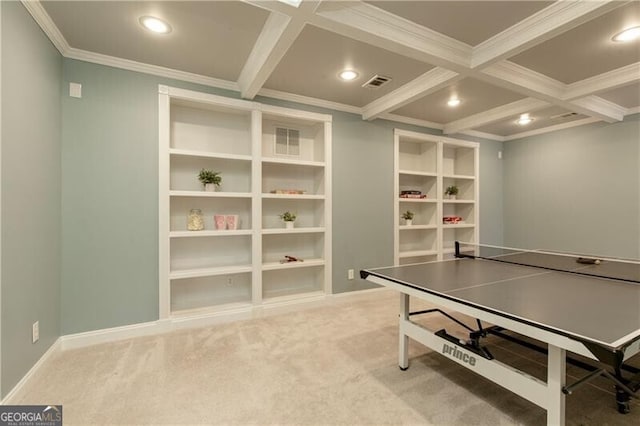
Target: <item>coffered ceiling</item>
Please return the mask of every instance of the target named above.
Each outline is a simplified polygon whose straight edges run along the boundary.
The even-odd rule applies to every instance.
[[[22,1],[63,56],[235,90],[249,100],[258,94],[361,114],[364,120],[389,119],[441,129],[446,134],[466,133],[502,141],[593,121],[617,122],[627,115],[640,112],[640,40],[624,43],[611,41],[613,35],[629,27],[640,26],[640,1],[334,1],[304,0],[296,7],[284,1]],[[138,19],[146,14],[166,20],[173,28],[170,34],[152,34],[140,26]],[[391,78],[390,82],[376,89],[361,86],[375,74]],[[337,75],[344,69],[354,69],[359,75],[354,81],[341,81]],[[515,123],[520,114],[527,113],[535,120],[525,127]],[[457,108],[446,105],[453,95],[461,99]]]

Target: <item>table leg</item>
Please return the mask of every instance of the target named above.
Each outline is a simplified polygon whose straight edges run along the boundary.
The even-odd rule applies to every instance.
[[[403,323],[409,320],[410,299],[408,294],[400,293],[400,304],[399,327],[399,366],[401,370],[405,370],[409,367],[408,354],[408,348],[409,338],[405,333]]]
[[[565,426],[565,395],[562,390],[566,382],[566,353],[564,349],[548,344],[548,363],[547,386],[548,390],[547,425]]]

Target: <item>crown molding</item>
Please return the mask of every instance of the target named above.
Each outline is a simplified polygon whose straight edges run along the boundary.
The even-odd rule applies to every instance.
[[[439,90],[462,77],[461,75],[452,71],[437,67],[423,74],[410,82],[375,100],[363,107],[363,119],[367,120],[371,120],[386,112],[397,109],[417,99]]]
[[[389,113],[386,113],[379,116],[378,118],[405,124],[414,125],[420,127],[425,127],[437,130],[443,130],[443,124],[415,118],[407,117]]]
[[[634,114],[639,113],[640,113],[640,106],[632,108],[627,108],[626,113],[625,111],[625,116]]]
[[[325,29],[395,52],[438,66],[443,66],[458,72],[469,68],[472,50],[471,46],[366,3],[360,2],[336,2],[328,1],[322,3],[310,23]]]
[[[527,98],[494,108],[490,110],[475,114],[446,124],[443,131],[447,134],[459,133],[477,127],[489,124],[521,113],[530,112],[541,109],[549,105],[547,102],[533,98]]]
[[[460,131],[459,133],[464,135],[496,141],[503,142],[505,141],[505,137],[498,135],[497,135],[490,133],[471,130]]]
[[[66,40],[40,2],[41,1],[23,0],[20,1],[48,37],[52,43],[64,57],[70,49],[70,47]]]
[[[602,121],[596,118],[591,117],[586,119],[577,120],[569,122],[529,131],[505,136],[505,141],[511,141],[528,137],[542,134],[571,128],[589,124]]]
[[[80,49],[70,48],[65,57],[117,68],[149,74],[167,78],[175,79],[198,84],[239,92],[239,88],[236,82],[214,78],[192,73],[177,70],[115,57],[107,55],[85,51]]]
[[[473,50],[471,61],[471,68],[477,68],[513,56],[521,52],[606,13],[625,3],[617,0],[608,0],[606,1],[558,1],[519,22],[476,46]]]
[[[258,95],[275,99],[292,102],[329,109],[344,112],[362,115],[362,108],[354,106],[325,100],[276,90],[263,88],[258,93]]]
[[[635,82],[640,81],[640,61],[620,68],[598,75],[567,85],[564,95],[561,97],[565,100],[570,100],[594,94],[601,92],[615,89]]]

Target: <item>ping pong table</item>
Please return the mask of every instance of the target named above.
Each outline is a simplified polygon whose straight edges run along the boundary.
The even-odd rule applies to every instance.
[[[565,396],[597,377],[604,376],[615,384],[617,409],[622,413],[629,412],[629,400],[640,388],[640,371],[628,365],[628,360],[640,351],[640,262],[611,259],[600,259],[548,252],[520,250],[455,242],[455,259],[408,265],[360,270],[361,278],[400,291],[399,348],[399,366],[403,371],[409,367],[408,344],[410,338],[422,344],[547,410],[547,423],[551,425],[565,425]],[[547,381],[543,381],[496,359],[482,340],[490,334],[507,337],[513,334],[524,338],[517,341],[535,348],[526,338],[534,339],[545,346],[538,351],[547,353]],[[411,319],[434,312],[442,313],[469,331],[469,339],[460,339],[450,334],[445,329],[431,330]],[[567,354],[575,353],[594,361],[590,363],[573,360],[590,370],[572,384],[566,384],[566,364],[573,361]],[[410,312],[411,297],[427,301],[442,308]],[[449,311],[455,311],[475,319],[478,328],[472,328],[453,317]]]

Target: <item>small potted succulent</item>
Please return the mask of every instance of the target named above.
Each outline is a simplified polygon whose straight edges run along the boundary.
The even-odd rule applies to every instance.
[[[199,172],[198,178],[204,186],[204,190],[208,192],[215,192],[217,187],[219,187],[222,181],[222,179],[219,172],[215,172],[211,170],[201,169],[200,174]]]
[[[402,214],[402,218],[405,220],[405,224],[408,226],[411,226],[412,224],[412,220],[414,217],[414,213],[409,210],[408,210]]]
[[[294,227],[294,223],[296,219],[296,215],[297,214],[287,211],[280,215],[280,218],[284,221],[286,229],[293,229]]]
[[[456,198],[457,193],[458,195],[459,189],[456,185],[452,185],[452,186],[447,187],[445,191],[445,195],[450,199],[453,200],[457,199]]]

